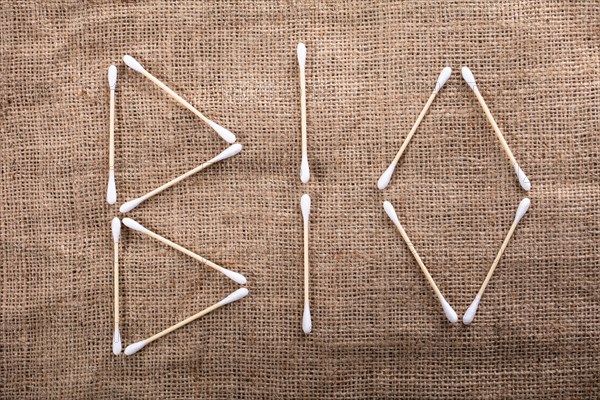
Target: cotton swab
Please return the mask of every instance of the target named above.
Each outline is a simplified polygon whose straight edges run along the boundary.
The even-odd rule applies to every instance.
[[[400,223],[393,205],[388,201],[384,201],[383,205],[385,211],[390,219],[397,228],[409,248],[422,271],[435,293],[442,306],[447,319],[454,325],[458,320],[458,317],[455,311],[445,299],[422,261],[414,246],[410,240],[403,227]]]
[[[108,67],[108,80],[110,92],[110,111],[109,134],[109,177],[107,191],[107,201],[110,205],[115,204],[117,195],[116,192],[116,187],[114,169],[114,137],[115,115],[115,94],[117,79],[117,70],[116,66],[112,65]]]
[[[520,167],[515,158],[504,137],[491,113],[480,92],[478,89],[475,78],[471,71],[468,67],[464,66],[462,69],[462,74],[463,78],[472,90],[476,96],[488,120],[492,126],[500,143],[508,157],[517,175],[520,184],[525,191],[529,191],[531,188],[531,183],[528,178]]]
[[[302,183],[307,183],[310,178],[310,174],[307,151],[307,127],[306,104],[306,93],[305,74],[306,52],[306,48],[303,43],[299,43],[297,49],[297,54],[299,66],[300,91],[301,93],[301,116],[302,152],[300,175]]]
[[[111,227],[114,245],[114,268],[113,272],[114,288],[114,325],[113,348],[113,353],[116,355],[120,355],[122,349],[119,318],[119,261],[119,243],[121,227],[121,221],[116,217],[112,220]]]
[[[210,166],[215,163],[226,159],[232,157],[237,154],[242,150],[242,144],[237,143],[230,146],[214,158],[176,178],[139,198],[131,200],[121,205],[120,212],[125,213],[130,211],[144,201],[163,191],[185,179]]]
[[[414,124],[395,157],[391,163],[378,180],[377,185],[380,190],[384,190],[388,185],[395,169],[402,155],[421,122],[438,93],[450,77],[452,70],[450,67],[445,67],[441,72],[438,78],[434,89]]]
[[[135,59],[129,55],[125,55],[123,58],[124,63],[129,67],[145,76],[147,78],[182,105],[192,112],[212,128],[222,139],[231,144],[235,142],[236,138],[234,134],[225,128],[207,118],[194,107],[150,73]]]
[[[528,210],[530,205],[530,198],[524,198],[520,203],[517,209],[514,220],[504,240],[482,285],[475,298],[463,316],[463,324],[468,325],[473,321],[482,296],[494,272],[496,267],[508,244],[518,224]]]
[[[310,309],[309,292],[309,220],[311,204],[311,199],[308,194],[304,194],[301,198],[301,209],[303,218],[304,232],[304,308],[302,326],[304,333],[307,334],[311,333],[312,329],[312,325]]]
[[[248,295],[248,289],[242,288],[237,290],[219,302],[188,318],[154,335],[147,339],[129,345],[125,350],[125,354],[129,356],[136,353],[147,345],[156,340],[197,319],[223,306],[241,299]]]
[[[177,250],[195,259],[219,272],[220,272],[237,283],[243,285],[247,283],[246,278],[242,275],[222,267],[190,251],[179,245],[174,243],[167,239],[149,230],[136,221],[130,218],[124,218],[122,223],[129,228],[145,234]]]

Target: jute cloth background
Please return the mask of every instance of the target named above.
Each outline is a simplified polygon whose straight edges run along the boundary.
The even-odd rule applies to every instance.
[[[599,2],[369,2],[346,0],[339,2],[165,2],[6,1],[0,6],[1,230],[1,390],[3,398],[191,398],[590,398],[599,396],[600,280],[599,47]],[[131,357],[112,356],[112,242],[109,225],[121,204],[204,162],[227,146],[212,130],[119,60],[128,53],[209,117],[234,131],[245,148],[240,155],[200,173],[138,207],[129,215],[154,231],[248,277],[250,296],[168,335]],[[150,336],[219,300],[238,287],[233,282],[148,237],[123,229],[121,250],[122,334],[125,345]],[[382,210],[382,200],[390,200],[443,293],[461,316],[473,299],[513,219],[523,192],[475,97],[459,75],[461,65],[471,66],[482,92],[516,156],[533,183],[531,209],[518,228],[488,288],[472,327],[450,326],[409,251]],[[307,44],[309,153],[313,176],[308,186],[299,183],[300,121],[296,44],[302,40]],[[313,196],[310,240],[313,334],[302,335],[302,226],[298,200],[305,191]],[[376,189],[376,180],[394,156],[446,65],[455,71],[418,130],[386,191]],[[108,155],[108,95],[106,71],[110,63],[118,64],[116,146],[117,206],[105,203]]]

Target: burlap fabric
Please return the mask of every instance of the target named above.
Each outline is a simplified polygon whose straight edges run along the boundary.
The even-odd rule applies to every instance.
[[[600,256],[599,13],[599,2],[390,2],[374,3],[346,0],[339,2],[154,2],[6,1],[0,6],[1,252],[1,392],[3,398],[91,399],[188,398],[357,398],[591,398],[599,396]],[[139,206],[129,215],[154,231],[248,277],[249,297],[195,322],[130,357],[112,355],[112,244],[109,222],[119,211],[105,202],[108,155],[108,96],[106,69],[111,62],[118,65],[116,152],[118,204],[140,195],[212,157],[227,146],[208,127],[119,60],[127,52],[207,115],[235,132],[245,148],[240,155],[207,170]],[[123,229],[121,250],[122,332],[125,345],[147,337],[216,302],[238,286],[221,275],[143,235]],[[519,201],[525,196],[481,109],[458,71],[464,64],[471,66],[482,92],[516,156],[533,183],[532,206],[516,232],[488,288],[472,327],[450,326],[409,251],[382,210],[382,200],[390,200],[443,293],[461,316],[475,295],[509,227]],[[298,199],[307,190],[313,197],[311,240],[313,335],[302,335],[302,226]],[[397,151],[446,64],[456,70],[417,131],[387,191],[379,192],[375,182]],[[308,144],[313,177],[307,187],[299,182],[300,139],[298,71],[295,50],[300,39],[307,44]]]

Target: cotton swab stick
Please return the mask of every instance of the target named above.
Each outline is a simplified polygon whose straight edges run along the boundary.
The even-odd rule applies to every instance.
[[[525,191],[529,191],[531,188],[531,183],[528,178],[520,167],[515,158],[504,137],[491,113],[480,92],[478,89],[475,78],[471,71],[468,67],[464,66],[462,69],[462,74],[463,78],[472,90],[476,96],[488,120],[492,126],[499,141],[510,161],[517,175],[520,184]]]
[[[518,224],[528,210],[530,205],[530,198],[524,198],[518,206],[514,220],[505,238],[482,285],[475,298],[463,316],[463,324],[468,325],[473,321],[482,296],[498,264],[500,259],[504,252]]]
[[[145,234],[177,250],[195,259],[219,272],[220,272],[237,283],[242,285],[247,283],[246,278],[242,275],[222,267],[192,252],[149,230],[136,221],[130,218],[124,218],[122,223],[129,228]]]
[[[176,178],[139,198],[131,200],[121,205],[120,212],[125,213],[130,211],[144,201],[163,191],[185,179],[210,166],[215,163],[234,156],[242,150],[242,144],[237,143],[230,146],[214,158]]]
[[[125,350],[125,354],[129,356],[136,353],[150,343],[201,317],[223,306],[241,299],[248,295],[248,289],[242,288],[237,290],[219,302],[188,318],[154,335],[147,339],[129,345]]]
[[[445,67],[441,72],[438,78],[434,89],[425,105],[414,124],[395,157],[391,163],[378,180],[377,185],[380,190],[384,190],[388,186],[396,166],[414,134],[438,93],[450,77],[452,70],[450,67]]]
[[[114,287],[114,325],[113,348],[113,353],[116,355],[120,355],[122,348],[120,331],[119,314],[119,243],[121,227],[121,221],[116,217],[112,220],[111,227],[114,245],[114,269],[113,273]]]
[[[303,219],[304,231],[304,308],[302,326],[304,333],[307,334],[311,333],[312,329],[312,325],[310,309],[309,292],[309,220],[311,204],[311,199],[308,194],[304,194],[301,198],[301,207]]]
[[[305,74],[306,52],[306,48],[303,43],[299,43],[297,49],[297,54],[299,66],[300,89],[301,93],[301,117],[302,149],[301,168],[300,175],[302,183],[307,183],[310,178],[310,174],[307,151],[307,127],[306,104],[306,93]]]
[[[207,118],[194,107],[150,73],[135,59],[129,55],[125,55],[123,58],[124,63],[129,67],[137,72],[139,72],[155,84],[182,105],[192,112],[212,128],[222,139],[231,144],[235,142],[236,138],[234,134],[225,128]]]
[[[397,228],[409,248],[422,271],[435,293],[442,306],[447,319],[454,325],[458,320],[458,317],[455,311],[445,299],[422,261],[414,246],[410,240],[403,227],[400,223],[393,205],[388,201],[384,201],[383,205],[385,211],[390,219]]]
[[[107,191],[107,201],[110,205],[115,204],[117,195],[116,192],[116,187],[114,169],[114,136],[115,114],[115,94],[117,79],[117,68],[112,64],[108,69],[108,80],[110,92],[110,111],[109,134],[109,177]]]

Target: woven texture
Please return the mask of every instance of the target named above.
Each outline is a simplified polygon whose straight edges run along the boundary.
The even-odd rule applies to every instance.
[[[600,7],[597,1],[368,2],[345,0],[337,2],[204,2],[4,1],[0,7],[0,197],[1,326],[0,331],[0,397],[9,399],[274,398],[280,399],[397,398],[591,398],[600,396],[600,248],[600,111]],[[227,145],[206,125],[120,61],[124,54],[132,54],[150,71],[212,119],[236,133],[245,150],[236,157],[213,166],[142,204],[128,215],[154,231],[214,261],[248,276],[249,296],[160,339],[132,357],[112,355],[112,242],[109,223],[125,200],[133,199],[211,158]],[[124,228],[121,247],[122,334],[125,345],[149,336],[213,304],[238,287],[227,278],[148,237]],[[450,325],[404,242],[382,210],[383,199],[394,203],[401,221],[446,298],[462,316],[478,290],[511,223],[518,203],[525,195],[476,98],[460,76],[460,66],[468,65],[519,163],[532,181],[531,207],[508,246],[470,327]],[[313,333],[304,337],[301,328],[303,277],[300,196],[307,191],[312,197],[310,242]],[[446,64],[455,70],[409,145],[387,190],[380,192],[375,183],[398,150]],[[108,161],[108,93],[106,71],[111,62],[118,66],[116,140],[117,206],[105,202]],[[300,109],[296,45],[301,40],[307,44],[308,149],[312,176],[309,185],[300,184]]]

